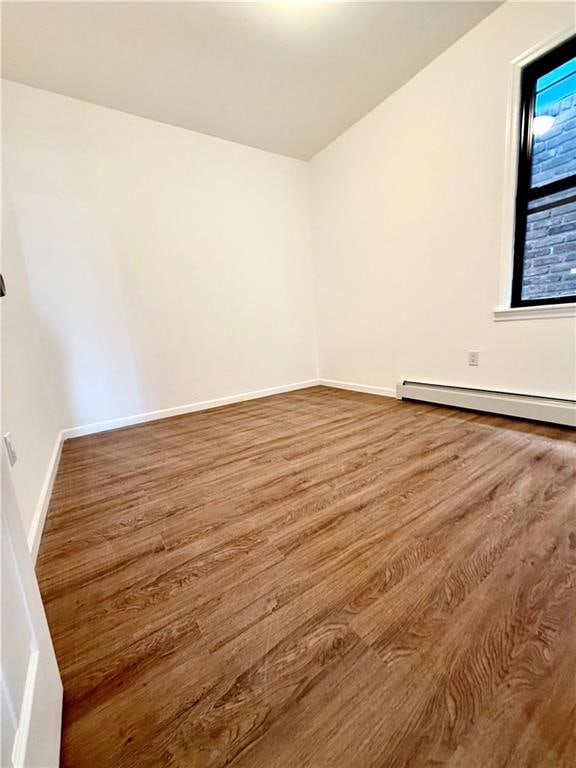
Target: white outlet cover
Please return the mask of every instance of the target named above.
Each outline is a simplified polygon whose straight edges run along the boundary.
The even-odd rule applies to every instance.
[[[475,351],[471,350],[468,354],[468,364],[471,366],[478,366],[479,364],[479,351]]]

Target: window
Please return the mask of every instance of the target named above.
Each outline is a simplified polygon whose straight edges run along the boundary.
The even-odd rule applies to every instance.
[[[576,302],[576,36],[565,43],[525,67],[522,73],[521,90],[521,120],[516,209],[512,307]]]

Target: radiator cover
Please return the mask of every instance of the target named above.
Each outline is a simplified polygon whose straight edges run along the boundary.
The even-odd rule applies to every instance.
[[[498,414],[576,427],[576,400],[556,398],[514,393],[405,380],[397,385],[397,398],[433,403]]]

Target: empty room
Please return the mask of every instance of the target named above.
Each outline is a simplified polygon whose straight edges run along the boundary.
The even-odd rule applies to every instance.
[[[571,2],[457,0],[205,2],[45,2],[1,2],[2,255],[0,268],[2,525],[1,768],[574,768],[576,764],[576,4]]]

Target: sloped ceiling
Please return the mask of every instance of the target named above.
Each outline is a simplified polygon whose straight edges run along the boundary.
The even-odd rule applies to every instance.
[[[395,90],[498,6],[497,2],[295,2],[47,2],[3,3],[3,77],[108,107],[297,158],[308,159]]]

